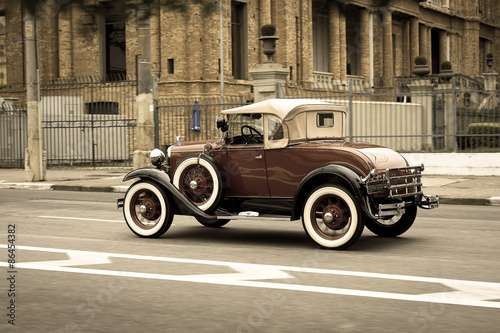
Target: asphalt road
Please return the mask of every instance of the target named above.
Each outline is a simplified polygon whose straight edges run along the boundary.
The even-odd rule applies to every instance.
[[[116,209],[115,198],[120,194],[17,190],[0,190],[2,218],[0,222],[1,281],[0,288],[1,332],[472,332],[497,332],[500,325],[500,218],[500,207],[443,205],[434,211],[420,210],[414,226],[403,236],[392,239],[377,237],[366,230],[357,243],[346,251],[320,250],[305,234],[299,222],[278,222],[234,221],[219,229],[205,228],[189,217],[175,217],[171,229],[160,239],[137,238],[124,223],[121,211]]]

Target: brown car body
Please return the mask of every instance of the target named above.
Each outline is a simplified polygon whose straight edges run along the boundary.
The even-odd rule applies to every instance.
[[[341,249],[352,245],[360,235],[365,225],[376,234],[384,236],[398,236],[412,225],[416,215],[416,207],[433,208],[438,207],[438,197],[424,196],[422,191],[421,174],[424,166],[409,166],[403,156],[391,149],[369,144],[347,142],[344,137],[348,108],[320,101],[285,99],[273,99],[225,111],[216,122],[222,133],[221,139],[207,142],[180,142],[168,148],[166,163],[164,154],[158,150],[153,151],[151,159],[158,169],[139,169],[126,176],[125,180],[137,177],[141,178],[134,190],[122,200],[125,217],[130,228],[138,235],[156,237],[168,229],[163,219],[172,219],[173,214],[193,214],[203,225],[219,227],[231,220],[245,218],[285,218],[292,221],[302,217],[304,228],[311,238],[323,247]],[[167,197],[160,200],[146,200],[136,193]],[[157,192],[148,185],[141,191],[141,184],[145,181],[159,188]],[[143,218],[152,223],[152,228],[142,222]]]

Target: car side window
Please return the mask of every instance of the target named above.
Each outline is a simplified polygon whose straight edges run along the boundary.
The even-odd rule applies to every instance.
[[[268,140],[280,140],[284,138],[283,126],[280,120],[276,118],[272,117],[268,118]]]
[[[316,121],[317,127],[333,127],[334,125],[334,116],[332,112],[318,112],[316,117]]]

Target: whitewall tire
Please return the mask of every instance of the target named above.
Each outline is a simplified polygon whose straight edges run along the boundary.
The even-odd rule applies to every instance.
[[[144,181],[139,181],[130,186],[124,197],[124,202],[123,211],[125,220],[129,228],[137,235],[143,237],[158,237],[165,233],[172,224],[173,216],[173,206],[171,198],[165,194],[164,190],[158,185],[152,182]]]
[[[203,211],[210,212],[216,208],[222,196],[223,190],[220,172],[215,162],[205,156],[192,155],[186,158],[178,165],[174,173],[172,183],[194,204]]]
[[[351,193],[343,187],[336,185],[330,184],[315,188],[307,198],[304,207],[302,220],[305,231],[316,243],[326,248],[335,249],[345,249],[354,243],[360,236],[364,227],[364,218]]]

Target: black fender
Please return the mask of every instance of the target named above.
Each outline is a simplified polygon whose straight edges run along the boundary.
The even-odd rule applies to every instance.
[[[304,203],[304,199],[313,189],[322,184],[329,183],[340,184],[346,186],[352,193],[365,214],[370,216],[371,214],[364,198],[361,177],[351,169],[339,164],[330,164],[318,168],[311,171],[302,179],[297,188],[294,195],[292,212],[291,216],[291,220],[296,220],[301,217]]]
[[[217,217],[214,215],[210,215],[201,210],[184,196],[171,182],[170,177],[164,171],[153,168],[142,168],[130,172],[123,178],[123,182],[137,178],[153,181],[163,187],[167,192],[171,194],[173,199],[178,206],[182,215],[191,215],[212,221],[217,221]]]

